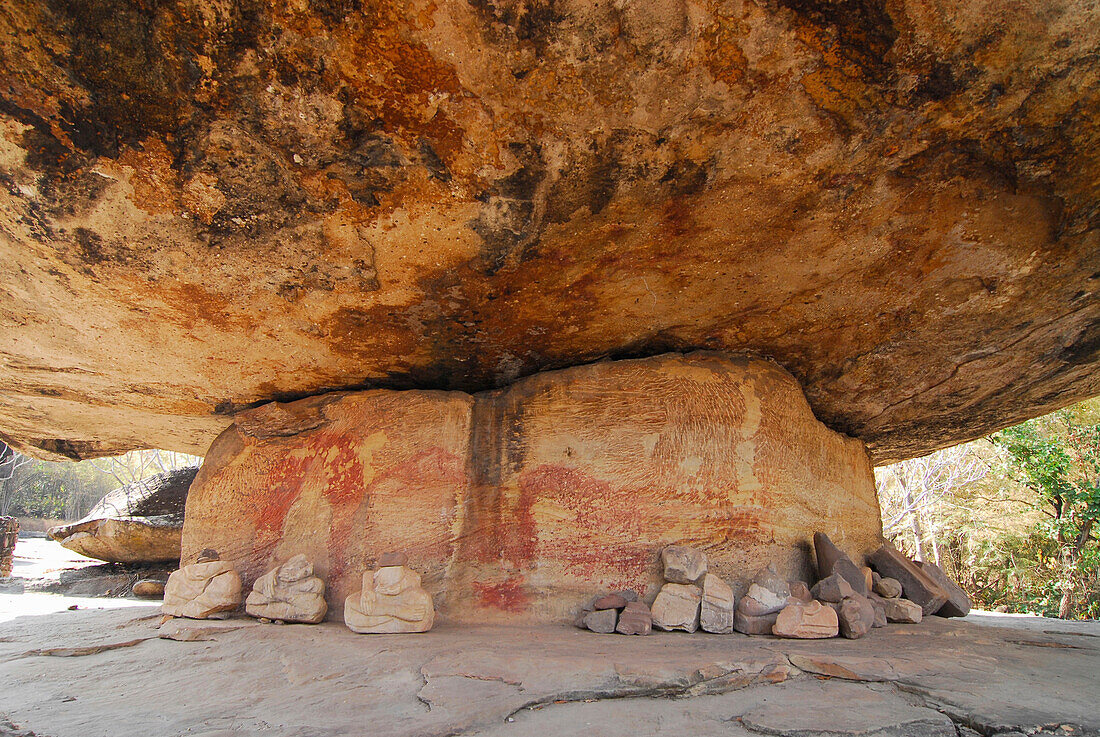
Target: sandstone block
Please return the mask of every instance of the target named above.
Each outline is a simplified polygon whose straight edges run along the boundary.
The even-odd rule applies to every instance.
[[[163,598],[165,591],[165,581],[150,579],[143,579],[135,583],[132,588],[132,593],[136,596],[142,598]]]
[[[735,605],[735,596],[733,590],[727,583],[714,573],[706,573],[702,581],[702,596],[700,608],[700,628],[708,633],[727,634],[733,631]]]
[[[847,639],[857,639],[864,636],[873,628],[875,620],[875,608],[867,598],[857,594],[843,600],[840,604],[834,606],[838,616],[840,633]]]
[[[251,616],[276,621],[312,623],[320,623],[324,618],[328,608],[324,598],[325,585],[321,579],[313,575],[313,565],[304,555],[299,554],[259,578],[245,601],[246,612]]]
[[[241,602],[241,580],[231,564],[226,561],[215,560],[185,566],[171,574],[165,586],[164,597],[161,609],[164,614],[195,619],[223,616],[237,609]]]
[[[808,604],[792,604],[786,607],[780,612],[772,629],[772,634],[780,637],[802,639],[823,639],[837,636],[839,629],[837,613],[833,609],[815,601]]]
[[[346,600],[344,610],[344,620],[349,629],[358,633],[406,633],[425,632],[431,629],[434,623],[434,607],[431,595],[421,587],[421,577],[415,571],[403,566],[387,566],[374,571],[367,570],[362,577],[362,591]]]
[[[650,635],[652,628],[652,619],[649,607],[639,601],[633,601],[628,603],[619,616],[615,631],[621,634],[632,635]]]
[[[593,604],[593,610],[621,609],[625,607],[628,602],[624,597],[618,594],[609,594],[596,598]]]
[[[817,576],[819,580],[824,579],[836,573],[844,577],[855,592],[864,595],[869,591],[863,573],[847,554],[840,550],[825,533],[815,532],[813,538],[817,564]]]
[[[807,604],[814,599],[809,587],[803,582],[798,581],[789,582],[790,594],[788,600],[791,603],[798,602]]]
[[[880,577],[878,581],[874,586],[874,592],[884,598],[899,598],[902,594],[902,586],[896,579],[888,577]]]
[[[897,550],[889,542],[885,543],[869,557],[871,565],[884,577],[891,577],[899,581],[906,597],[921,606],[923,615],[934,614],[948,600],[948,593],[933,580],[928,574]]]
[[[856,595],[856,593],[845,578],[839,573],[835,573],[815,584],[811,591],[814,598],[821,601],[838,603],[849,597]]]
[[[700,587],[688,584],[666,583],[660,590],[650,609],[653,626],[666,631],[681,630],[694,633],[699,627],[699,613],[702,594]]]
[[[968,596],[960,586],[943,572],[941,568],[931,562],[914,562],[928,575],[948,594],[948,600],[934,613],[938,616],[947,617],[964,617],[970,612],[971,602]]]
[[[778,611],[766,614],[756,616],[748,614],[739,608],[735,611],[734,626],[735,631],[748,635],[770,635],[779,615]]]
[[[690,546],[667,546],[661,553],[664,579],[668,582],[683,584],[695,584],[707,571],[707,556],[702,552]]]
[[[903,623],[918,623],[922,621],[922,608],[916,603],[904,598],[898,598],[886,599],[884,598],[879,600],[883,603],[883,608],[884,614],[888,622]]]
[[[872,569],[868,566],[861,566],[860,570],[863,575],[867,593],[873,590],[874,580],[874,574]]]
[[[597,633],[608,634],[615,632],[617,623],[618,612],[612,608],[592,611],[586,615],[584,619],[584,624],[587,629]]]

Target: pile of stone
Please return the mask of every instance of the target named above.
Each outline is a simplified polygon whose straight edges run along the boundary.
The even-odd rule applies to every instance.
[[[919,623],[925,615],[966,616],[971,606],[966,594],[934,564],[911,561],[887,542],[869,558],[872,567],[858,565],[823,533],[814,534],[817,580],[811,589],[804,582],[784,580],[771,564],[758,572],[739,602],[729,584],[709,569],[705,553],[688,546],[670,546],[661,553],[664,582],[649,608],[633,591],[619,591],[597,597],[581,610],[576,625],[598,633],[649,634],[653,629],[726,634],[736,631],[748,635],[767,635],[801,639],[843,637],[855,640],[888,623]]]
[[[664,631],[681,630],[687,632],[703,631],[727,635],[733,631],[735,599],[734,591],[721,577],[708,571],[708,562],[704,552],[685,546],[669,546],[661,554],[664,582],[650,608],[640,601],[635,591],[618,591],[595,598],[578,616],[577,625],[595,632],[648,635],[654,627]]]

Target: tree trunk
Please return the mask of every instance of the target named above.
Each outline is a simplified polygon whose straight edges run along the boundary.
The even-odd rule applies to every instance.
[[[918,561],[924,561],[923,548],[923,533],[919,516],[919,512],[914,506],[912,495],[909,488],[900,475],[895,475],[902,491],[904,505],[909,511],[910,527],[915,539],[914,550],[914,558]]]
[[[1069,619],[1073,611],[1076,583],[1075,571],[1081,552],[1089,538],[1094,520],[1085,520],[1072,548],[1068,551],[1065,559],[1066,583],[1059,605],[1059,618]]]

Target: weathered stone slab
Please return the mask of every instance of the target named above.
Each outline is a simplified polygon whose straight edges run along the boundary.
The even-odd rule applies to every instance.
[[[857,594],[865,595],[869,591],[863,571],[852,560],[849,556],[837,547],[825,533],[815,532],[813,537],[817,566],[817,576],[819,580],[824,579],[834,574],[838,574],[844,578]]]
[[[456,621],[566,621],[593,592],[630,588],[650,597],[661,585],[660,551],[685,539],[708,552],[708,569],[730,582],[774,560],[778,578],[805,579],[811,574],[800,551],[813,527],[845,530],[837,543],[854,552],[872,551],[882,540],[871,468],[860,444],[830,431],[815,420],[794,380],[765,361],[696,354],[594,364],[526,378],[503,390],[472,396],[460,392],[378,391],[330,395],[247,411],[211,448],[189,497],[182,562],[191,562],[202,547],[214,547],[238,566],[246,586],[278,562],[301,552],[326,582],[329,609],[337,618],[348,595],[359,589],[358,573],[387,551],[402,550],[445,615]]]
[[[921,569],[925,573],[943,589],[948,593],[948,600],[934,613],[938,616],[949,617],[962,617],[968,615],[971,609],[971,602],[965,591],[936,565],[931,562],[915,562]]]
[[[735,596],[731,587],[717,575],[712,573],[707,573],[702,579],[702,596],[700,608],[700,628],[707,632],[719,634],[727,634],[732,632],[734,624]]]
[[[921,606],[924,615],[934,614],[948,600],[948,593],[917,565],[901,553],[887,541],[877,550],[869,556],[869,561],[882,576],[896,579],[901,584],[905,597]]]
[[[772,629],[772,634],[781,637],[800,639],[820,639],[834,637],[838,635],[838,615],[833,609],[819,602],[815,601],[808,604],[797,603],[789,605],[780,612]]]
[[[856,595],[856,593],[845,578],[838,573],[835,573],[815,584],[811,590],[813,597],[824,602],[833,602],[838,603],[848,597]]]
[[[666,583],[661,589],[650,608],[653,626],[666,631],[681,630],[688,632],[695,632],[699,626],[700,607],[702,592],[699,586],[687,584]]]
[[[649,607],[639,601],[629,602],[619,615],[615,631],[621,634],[634,635],[650,635],[652,630],[652,617]]]
[[[596,633],[607,634],[615,632],[617,623],[618,615],[616,609],[603,609],[588,613],[584,618],[584,622],[585,628]]]
[[[702,551],[688,546],[670,546],[661,551],[661,561],[665,581],[674,583],[687,584],[695,584],[707,571],[707,557]]]

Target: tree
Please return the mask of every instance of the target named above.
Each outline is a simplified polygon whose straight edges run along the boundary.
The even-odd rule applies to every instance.
[[[1005,430],[992,436],[992,440],[1007,452],[1007,471],[1011,478],[1034,493],[1037,505],[1047,518],[1046,528],[1059,548],[1061,599],[1057,616],[1067,618],[1073,613],[1082,581],[1088,577],[1086,562],[1093,563],[1100,555],[1091,544],[1097,541],[1095,532],[1100,521],[1100,425],[1097,421],[1100,410],[1093,400]]]
[[[13,449],[4,442],[0,440],[0,516],[7,516],[11,513],[12,502],[18,488],[16,477],[17,471],[32,460],[24,456]]]
[[[990,470],[971,443],[942,450],[929,455],[876,469],[876,477],[883,516],[884,535],[889,539],[909,532],[912,536],[913,556],[918,560],[927,560],[930,551],[932,561],[941,567],[941,536],[946,510],[942,508],[949,504],[950,497],[960,489],[984,477]]]

